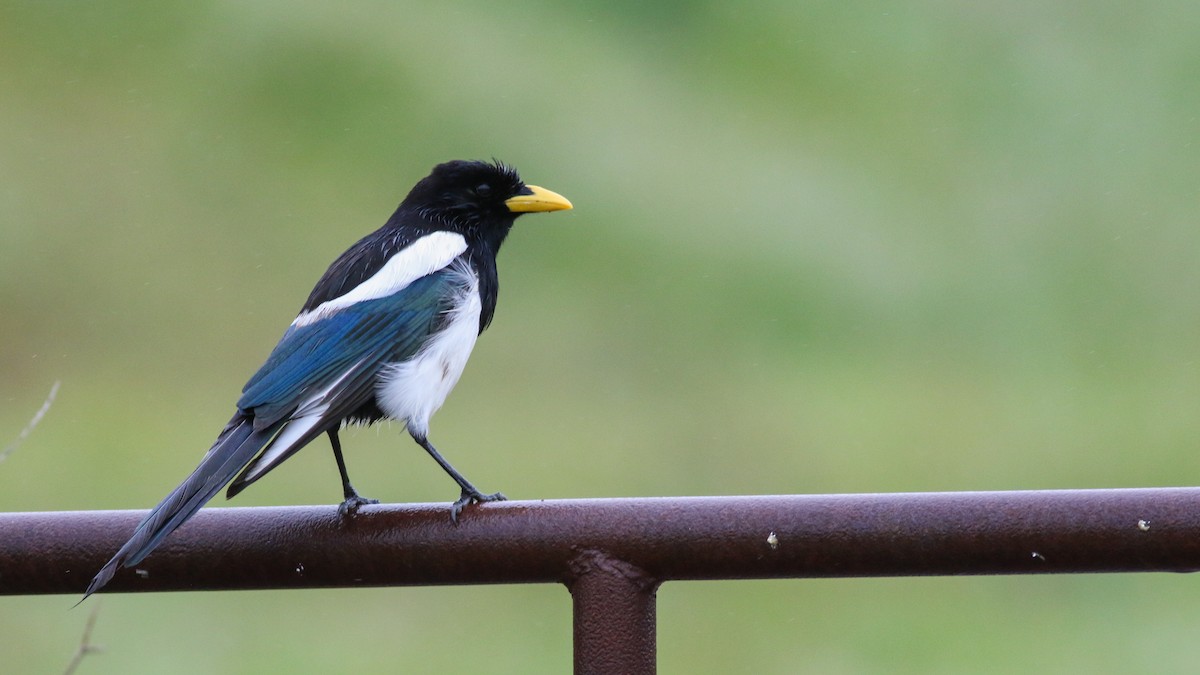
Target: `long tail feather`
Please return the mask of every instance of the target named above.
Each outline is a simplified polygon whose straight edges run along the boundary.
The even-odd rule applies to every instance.
[[[167,536],[193,515],[242,469],[246,466],[277,432],[282,423],[256,432],[253,427],[253,418],[239,413],[230,421],[192,474],[157,505],[139,524],[130,538],[94,577],[84,594],[83,600],[105,586],[120,567],[130,567],[140,562],[156,548]]]
[[[270,471],[314,439],[324,434],[329,426],[323,418],[315,416],[307,418],[293,419],[279,433],[254,461],[248,464],[230,484],[225,498],[232,498]]]

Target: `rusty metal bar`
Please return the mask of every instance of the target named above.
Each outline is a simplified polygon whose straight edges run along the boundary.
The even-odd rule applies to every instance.
[[[1200,569],[1200,487],[1110,490],[572,500],[492,503],[468,509],[457,528],[449,522],[446,504],[365,507],[355,518],[340,520],[333,506],[204,509],[136,569],[119,572],[106,591],[149,591],[547,582],[567,582],[574,577],[570,565],[585,551],[598,551],[637,568],[654,580],[1147,571],[1194,571]],[[0,594],[81,593],[91,576],[129,535],[143,511],[0,513]]]
[[[574,672],[578,675],[602,675],[616,673],[627,675],[651,675],[656,672],[656,616],[655,597],[659,581],[635,566],[597,550],[583,550],[571,563],[567,584],[573,599],[574,647]]]

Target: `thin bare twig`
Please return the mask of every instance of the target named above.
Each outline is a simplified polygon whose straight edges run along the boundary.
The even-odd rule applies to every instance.
[[[0,450],[0,462],[3,462],[10,454],[16,450],[21,443],[25,441],[49,410],[54,401],[61,383],[61,381],[55,381],[41,408],[37,411],[27,425],[24,427],[15,440]]]
[[[103,646],[91,644],[91,637],[98,614],[100,606],[99,602],[93,609],[85,625],[80,644],[72,659],[64,672],[64,675],[72,675],[86,656],[92,653],[99,653],[103,651]]]

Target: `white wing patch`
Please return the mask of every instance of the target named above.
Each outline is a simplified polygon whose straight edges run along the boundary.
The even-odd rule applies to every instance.
[[[290,451],[297,441],[319,424],[327,422],[324,416],[330,405],[327,397],[349,374],[358,368],[360,361],[323,389],[304,400],[292,414],[289,420],[246,471],[244,477],[247,482],[252,482],[262,475],[283,455]]]
[[[380,374],[376,390],[377,403],[382,410],[394,419],[405,421],[409,430],[420,435],[427,435],[429,419],[441,406],[461,376],[478,335],[482,304],[478,289],[479,279],[466,263],[461,261],[452,268],[460,288],[452,302],[445,327],[430,338],[414,357],[404,362],[391,364],[384,367]]]
[[[467,242],[461,234],[443,231],[438,231],[421,237],[391,257],[379,271],[345,294],[322,303],[313,309],[301,313],[292,323],[293,327],[309,325],[345,308],[364,301],[382,298],[395,294],[416,280],[444,268],[467,250]]]

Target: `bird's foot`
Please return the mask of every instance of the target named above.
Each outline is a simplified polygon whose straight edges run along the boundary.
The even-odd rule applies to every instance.
[[[460,498],[452,504],[451,511],[451,521],[457,526],[459,515],[464,508],[470,504],[499,501],[503,501],[508,500],[506,496],[498,492],[490,495],[486,495],[478,491],[469,491],[464,489],[461,494]]]
[[[338,507],[338,515],[343,518],[355,515],[360,507],[365,505],[380,504],[379,500],[367,498],[355,493],[346,498]]]

